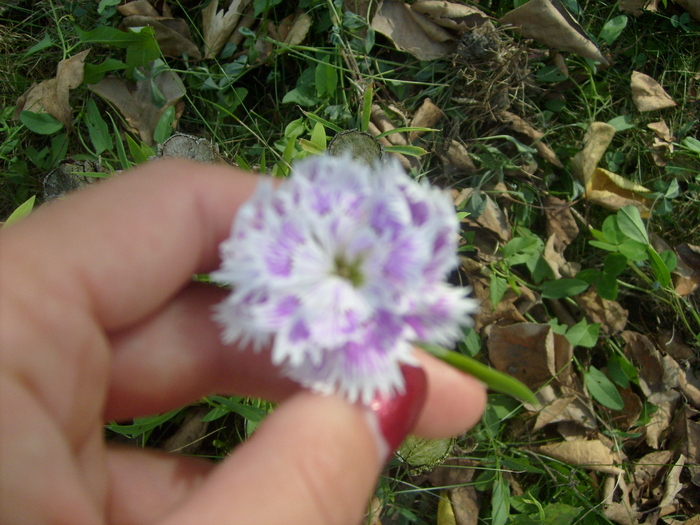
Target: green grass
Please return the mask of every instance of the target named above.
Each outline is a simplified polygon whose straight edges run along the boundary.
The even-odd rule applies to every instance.
[[[405,127],[427,96],[445,113],[443,119],[414,144],[427,152],[413,161],[413,175],[455,190],[474,188],[484,191],[459,207],[477,221],[484,211],[488,194],[503,213],[514,239],[508,244],[481,225],[464,232],[462,281],[484,280],[492,304],[505,304],[528,290],[536,293],[536,304],[523,313],[527,322],[552,323],[576,347],[571,358],[573,387],[593,415],[597,430],[587,429],[588,437],[600,436],[627,456],[620,466],[629,473],[651,447],[644,443],[643,430],[655,409],[636,376],[642,369],[626,356],[620,334],[605,335],[576,307],[575,283],[555,280],[542,259],[546,240],[545,197],[554,196],[573,204],[581,231],[564,253],[568,261],[578,262],[592,280],[609,277],[595,292],[616,300],[631,312],[627,327],[653,338],[668,330],[691,346],[695,359],[686,360],[689,368],[697,367],[699,323],[696,294],[680,299],[664,276],[673,265],[660,247],[653,251],[642,242],[643,259],[624,258],[618,274],[611,274],[609,252],[589,243],[608,218],[617,214],[585,199],[583,185],[572,172],[571,159],[581,148],[590,122],[629,122],[615,135],[599,165],[655,192],[653,213],[641,226],[673,247],[681,243],[700,244],[700,25],[671,2],[660,2],[659,12],[628,17],[626,27],[609,44],[598,38],[606,23],[621,14],[613,3],[599,1],[563,2],[580,10],[579,21],[612,64],[602,69],[575,55],[563,54],[570,77],[552,81],[553,59],[542,46],[501,28],[495,37],[499,58],[454,56],[421,62],[368,28],[362,16],[344,14],[340,4],[324,0],[300,0],[296,2],[257,2],[262,27],[278,23],[301,8],[311,16],[312,26],[303,44],[288,45],[275,41],[267,31],[249,32],[236,48],[228,47],[213,60],[161,56],[147,31],[130,48],[108,39],[90,42],[79,32],[118,26],[122,17],[110,7],[98,14],[98,2],[17,2],[0,13],[0,216],[3,220],[33,195],[42,202],[44,177],[65,159],[88,161],[112,171],[143,162],[157,146],[130,129],[120,111],[82,85],[71,91],[72,129],[40,134],[12,117],[17,100],[32,84],[54,77],[58,62],[91,47],[86,63],[97,66],[109,59],[127,63],[110,74],[135,82],[153,69],[177,72],[185,88],[177,131],[212,140],[225,160],[245,168],[285,176],[291,162],[321,148],[339,131],[368,127],[370,103],[379,104],[398,127]],[[443,484],[435,465],[424,471],[395,458],[386,469],[376,492],[383,523],[451,523],[445,500],[459,486],[472,498],[482,524],[611,524],[604,507],[605,474],[547,456],[538,447],[562,440],[554,424],[533,431],[536,414],[503,395],[493,395],[482,423],[470,433],[457,439],[448,459],[455,484]],[[221,459],[250,434],[270,406],[255,400],[211,398],[202,401],[210,421],[197,454]],[[107,433],[158,448],[181,427],[188,411],[111,427]],[[640,71],[659,81],[678,106],[641,114],[631,100],[631,71]],[[540,132],[565,166],[558,167],[534,154],[531,140],[509,128],[498,113],[506,106]],[[627,428],[616,423],[621,414],[608,406],[626,379],[644,406]],[[663,118],[675,136],[664,166],[657,165],[649,152],[650,124]],[[197,46],[202,50],[201,8],[192,2],[173,2],[173,15],[184,19]],[[683,471],[681,497],[672,517],[680,521],[700,512],[687,471]],[[458,350],[487,362],[486,331],[467,333]],[[476,169],[460,169],[444,159],[451,140],[458,140],[468,151]],[[481,2],[486,13],[497,18],[514,7],[513,2]],[[596,376],[594,370],[606,371],[600,391],[583,390]],[[557,305],[573,313],[578,329],[567,328]],[[670,430],[662,435],[661,448],[671,450],[677,443]],[[618,227],[620,239],[635,239],[629,228]],[[654,513],[653,499],[639,507],[640,512]],[[163,140],[170,132],[164,119],[157,134]],[[688,405],[683,400],[675,408],[678,419]],[[494,251],[483,257],[486,244]]]

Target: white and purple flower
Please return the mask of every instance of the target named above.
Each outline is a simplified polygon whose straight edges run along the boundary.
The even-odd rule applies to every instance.
[[[273,363],[283,366],[285,375],[318,392],[339,392],[349,400],[369,404],[376,395],[391,396],[405,387],[399,364],[413,362],[411,341],[420,340],[449,346],[462,336],[461,327],[471,324],[469,314],[477,309],[476,301],[467,297],[467,290],[444,283],[445,276],[457,266],[456,245],[459,224],[449,195],[436,188],[413,181],[396,162],[371,168],[345,158],[312,157],[296,164],[292,175],[275,187],[270,179],[261,180],[253,197],[238,210],[230,238],[221,244],[222,267],[211,275],[212,281],[232,286],[231,294],[216,310],[216,319],[224,326],[223,341],[259,349],[271,346]]]

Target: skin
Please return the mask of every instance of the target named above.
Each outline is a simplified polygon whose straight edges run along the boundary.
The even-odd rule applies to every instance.
[[[155,162],[42,207],[28,218],[0,231],[0,522],[4,524],[210,524],[243,523],[356,524],[360,520],[382,467],[374,440],[360,408],[338,398],[313,395],[278,377],[266,354],[237,350],[219,343],[220,328],[211,319],[212,305],[222,300],[225,292],[191,282],[191,274],[217,268],[219,243],[228,235],[235,212],[254,190],[257,177],[224,166],[202,166],[179,160]],[[146,450],[107,446],[103,439],[103,422],[167,411],[215,392],[256,396],[281,403],[250,440],[218,464]],[[422,353],[417,354],[429,377],[429,395],[415,432],[428,438],[458,434],[476,423],[485,405],[485,389],[475,380]]]

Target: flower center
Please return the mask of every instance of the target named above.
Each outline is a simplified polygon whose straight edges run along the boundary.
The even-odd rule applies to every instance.
[[[349,263],[343,256],[337,255],[334,260],[335,270],[334,274],[348,281],[356,288],[360,287],[364,281],[364,277],[360,270],[360,265],[361,261],[359,259]]]

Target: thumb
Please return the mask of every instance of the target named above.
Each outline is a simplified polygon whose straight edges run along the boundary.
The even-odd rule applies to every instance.
[[[350,404],[337,396],[320,396],[304,391],[295,395],[277,408],[265,421],[250,440],[237,448],[234,454],[215,469],[200,488],[163,524],[278,524],[293,525],[334,524],[357,525],[365,513],[368,501],[387,456],[408,432],[417,419],[425,399],[427,382],[422,368],[404,367],[408,385],[406,393],[387,400],[378,400],[370,409]]]

